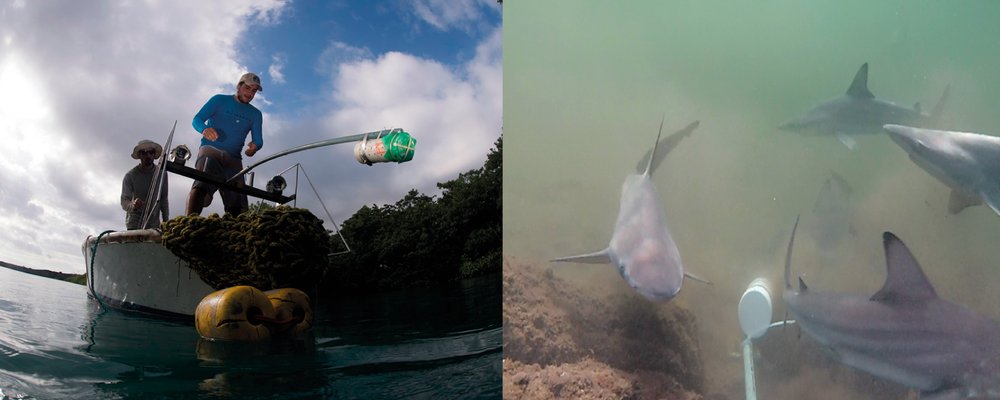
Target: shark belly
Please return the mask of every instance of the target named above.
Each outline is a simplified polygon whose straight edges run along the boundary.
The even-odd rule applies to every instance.
[[[633,175],[628,177],[623,187],[620,209],[614,233],[609,247],[612,259],[625,281],[639,293],[651,300],[658,301],[665,301],[674,297],[680,290],[684,275],[679,252],[666,226],[666,221],[660,206],[659,197],[651,180],[645,175]]]

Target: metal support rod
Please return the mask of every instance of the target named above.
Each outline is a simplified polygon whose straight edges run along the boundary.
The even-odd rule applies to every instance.
[[[745,378],[745,396],[746,400],[756,400],[757,396],[755,378],[755,373],[753,359],[752,337],[746,337],[743,342],[743,355]],[[772,322],[769,326],[770,329],[778,326],[783,326],[787,324],[794,324],[796,320],[781,320],[783,321]]]
[[[245,174],[254,168],[266,162],[286,155],[305,150],[332,145],[376,138],[402,129],[397,128],[395,129],[388,129],[341,137],[302,145],[278,152],[259,161],[245,168],[232,177],[227,180],[232,181]]]
[[[743,354],[745,377],[745,396],[746,400],[756,400],[757,398],[756,392],[755,377],[753,358],[752,339],[747,336],[743,342]]]

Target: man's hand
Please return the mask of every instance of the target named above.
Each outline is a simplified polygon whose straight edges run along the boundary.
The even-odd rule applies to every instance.
[[[252,140],[247,146],[245,153],[248,157],[252,157],[257,151],[257,146]]]
[[[138,198],[134,198],[131,202],[129,206],[132,211],[134,211],[141,210],[144,204],[143,200]]]
[[[204,129],[202,133],[204,137],[210,141],[216,141],[218,138],[218,134],[214,128],[210,127]]]

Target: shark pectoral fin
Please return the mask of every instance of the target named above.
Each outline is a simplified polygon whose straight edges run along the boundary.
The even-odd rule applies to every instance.
[[[841,131],[835,133],[838,140],[846,147],[850,150],[854,150],[856,146],[856,141],[851,137]]]
[[[996,187],[992,187],[980,191],[981,197],[984,202],[996,213],[1000,216],[1000,188]]]
[[[551,260],[551,262],[570,262],[590,264],[607,264],[612,263],[609,254],[609,249],[605,249],[598,252],[573,256],[559,258]]]
[[[963,192],[956,190],[952,190],[949,200],[948,207],[949,214],[956,214],[968,207],[982,204],[982,200],[978,197],[968,195]]]
[[[684,272],[685,277],[686,277],[695,281],[710,285],[714,285],[711,281],[690,273],[691,272]]]

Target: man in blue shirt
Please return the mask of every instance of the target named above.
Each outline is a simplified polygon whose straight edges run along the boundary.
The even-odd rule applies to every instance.
[[[228,180],[243,168],[240,152],[248,134],[251,133],[251,142],[247,144],[244,154],[251,158],[263,145],[262,134],[262,114],[257,108],[249,104],[257,92],[262,90],[259,77],[253,73],[243,74],[237,84],[237,92],[233,95],[220,94],[212,97],[193,118],[192,124],[195,130],[203,135],[195,168]],[[197,180],[193,183],[187,202],[186,215],[199,214],[203,208],[210,204],[216,190],[220,191],[226,213],[236,215],[248,209],[247,196]],[[242,176],[237,182],[243,184]]]

